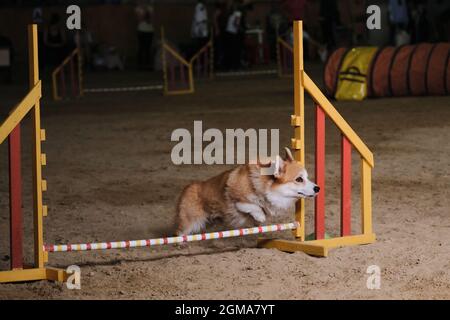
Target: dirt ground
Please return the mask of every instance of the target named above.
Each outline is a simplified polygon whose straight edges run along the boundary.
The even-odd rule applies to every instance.
[[[450,97],[409,97],[336,103],[337,108],[374,153],[375,167],[373,174],[373,223],[378,242],[371,245],[334,249],[327,258],[312,257],[302,253],[289,254],[273,250],[256,248],[256,237],[207,241],[189,244],[185,247],[169,245],[161,247],[75,253],[50,254],[50,266],[66,267],[75,264],[81,267],[81,290],[69,290],[60,283],[41,282],[0,285],[0,299],[301,299],[450,299]],[[47,140],[43,145],[48,164],[42,172],[49,183],[44,202],[49,205],[49,215],[45,220],[45,243],[72,243],[152,238],[172,234],[176,200],[183,187],[193,180],[205,179],[224,170],[229,166],[184,165],[176,166],[171,163],[170,152],[175,143],[170,141],[171,132],[177,128],[193,129],[193,120],[202,120],[204,128],[280,128],[280,146],[289,145],[292,129],[289,124],[292,107],[292,79],[278,79],[272,75],[239,79],[227,78],[199,84],[195,95],[164,97],[157,92],[90,94],[79,100],[56,103],[44,98],[42,123],[47,132]],[[339,223],[340,136],[332,124],[327,122],[327,183],[326,188],[327,214],[327,233],[337,235]],[[9,264],[7,146],[5,142],[0,149],[0,267],[5,270]],[[25,224],[27,262],[31,259],[31,239],[29,127],[23,129]],[[307,168],[313,178],[314,126],[313,101],[307,100],[306,116]],[[359,233],[359,157],[353,152],[353,233]],[[26,89],[17,86],[1,93],[0,109],[3,117]],[[366,289],[367,269],[371,264],[381,267],[381,288],[377,290]],[[312,232],[313,202],[307,202],[307,233]],[[318,68],[311,73],[320,83],[320,72]],[[109,86],[116,84],[113,76],[108,76]],[[284,232],[281,236],[289,238],[291,232]],[[292,215],[280,220],[291,221]]]

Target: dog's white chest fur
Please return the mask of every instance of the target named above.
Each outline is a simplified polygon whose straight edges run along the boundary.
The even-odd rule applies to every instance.
[[[275,190],[276,191],[269,191],[266,193],[266,197],[271,206],[276,210],[279,209],[277,210],[285,211],[289,209],[295,204],[296,200],[296,198],[287,197],[279,191]]]

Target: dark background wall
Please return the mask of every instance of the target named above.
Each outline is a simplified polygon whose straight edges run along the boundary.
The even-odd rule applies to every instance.
[[[91,5],[81,6],[83,23],[93,34],[95,41],[106,44],[116,46],[120,52],[128,57],[134,57],[137,45],[135,32],[136,24],[134,5],[130,4],[115,5],[111,4],[104,5]],[[156,32],[155,36],[159,39],[160,26],[164,25],[167,37],[176,44],[190,41],[190,31],[195,1],[174,1],[163,2],[159,1],[154,4],[155,14],[154,20]],[[23,60],[26,56],[26,27],[31,21],[33,6],[0,7],[0,34],[10,38],[15,48],[18,61]],[[264,29],[266,17],[270,10],[272,3],[278,3],[279,1],[262,0],[264,1],[254,1],[253,9],[248,15],[248,22],[252,25],[261,25]],[[308,14],[304,15],[310,29],[313,30],[318,28],[318,0],[308,1]],[[43,6],[44,17],[46,21],[52,13],[56,12],[60,13],[62,17],[66,17],[65,6]],[[214,6],[209,1],[208,6],[209,17],[211,21]]]
[[[81,6],[83,25],[90,30],[96,42],[117,47],[120,53],[132,59],[136,56],[137,41],[135,33],[136,25],[133,1],[123,4],[95,4],[91,1],[68,1],[75,2]],[[168,39],[177,44],[190,42],[190,32],[193,13],[196,0],[160,0],[154,2],[155,15],[154,19],[156,32],[154,44],[156,45],[160,32],[160,26],[164,25]],[[31,21],[33,6],[33,1],[23,1],[14,5],[8,4],[0,0],[0,34],[6,36],[12,40],[16,53],[17,61],[23,61],[26,57],[27,48],[26,27]],[[366,32],[365,25],[365,9],[367,4],[365,0],[338,0],[338,5],[340,22],[354,34]],[[279,6],[284,0],[252,0],[253,9],[248,15],[248,23],[253,26],[259,25],[265,28],[266,17],[273,5]],[[320,42],[321,36],[319,0],[308,0],[304,15],[305,24],[309,33]],[[65,12],[67,5],[49,5],[50,1],[43,6],[44,18],[47,19],[54,12],[59,12],[63,18],[67,16]],[[371,43],[377,45],[382,44],[389,33],[384,30],[381,35]],[[207,4],[210,22],[212,18],[214,0],[208,0]],[[374,1],[385,7],[387,0]]]
[[[135,54],[137,44],[135,32],[136,24],[134,5],[129,4],[115,5],[97,5],[81,6],[83,23],[92,33],[95,41],[116,46],[120,52],[130,57]],[[155,13],[154,19],[156,35],[159,39],[160,26],[164,25],[167,36],[172,42],[185,42],[190,40],[190,31],[195,2],[189,1],[174,3],[164,3],[158,2],[154,5]],[[32,6],[0,8],[0,34],[10,38],[15,48],[19,61],[26,57],[26,25],[32,22]],[[260,1],[255,4],[254,10],[249,16],[249,22],[253,24],[259,20],[264,27],[265,16],[270,8],[270,1]],[[65,6],[43,6],[45,21],[54,12],[60,13],[62,17],[66,17]],[[211,20],[213,8],[209,5],[209,15]]]

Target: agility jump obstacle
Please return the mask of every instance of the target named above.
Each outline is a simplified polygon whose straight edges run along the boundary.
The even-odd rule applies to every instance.
[[[277,36],[276,46],[277,62],[278,77],[292,77],[293,73],[293,58],[294,52],[292,46],[284,40],[279,36]]]
[[[127,87],[95,88],[84,89],[84,92],[89,93],[122,92],[148,91],[155,90],[162,90],[164,94],[169,95],[194,93],[194,79],[212,79],[214,75],[213,44],[212,36],[207,43],[194,54],[192,58],[188,61],[169,44],[165,36],[164,27],[161,30],[161,48],[163,76],[163,84],[131,86]]]
[[[59,252],[82,251],[98,250],[119,249],[156,246],[159,245],[191,242],[236,237],[280,231],[296,229],[298,225],[297,221],[292,223],[280,224],[247,228],[198,234],[152,239],[125,241],[94,243],[76,244],[54,245],[45,245],[43,249],[46,252]]]
[[[193,70],[195,70],[195,77],[212,79],[214,70],[213,51],[213,42],[212,38],[188,61],[184,58],[173,48],[169,44],[165,37],[164,28],[161,31],[162,51],[163,73],[163,84],[105,88],[84,88],[82,83],[83,81],[82,55],[80,47],[75,48],[52,73],[52,87],[53,99],[56,101],[70,96],[77,97],[81,96],[85,93],[126,92],[157,90],[162,90],[165,95],[182,94],[194,93],[194,79]],[[69,78],[66,73],[67,68],[71,74]],[[67,90],[68,82],[72,90]]]
[[[53,98],[55,101],[63,99],[71,96],[74,97],[78,97],[83,96],[83,87],[82,58],[81,49],[77,44],[77,48],[74,49],[52,73],[52,90]],[[71,88],[71,95],[67,89],[67,83],[69,83]],[[69,79],[66,75],[67,68],[70,76]]]
[[[165,33],[164,28],[161,28],[162,55],[164,95],[186,94],[194,92],[194,85],[192,64],[185,59],[173,48],[169,45],[165,37]]]
[[[211,36],[207,43],[194,54],[190,60],[190,63],[194,72],[194,78],[201,79],[213,79],[214,75],[214,44],[213,40],[212,31],[211,32]]]
[[[91,88],[85,88],[83,84],[84,80],[82,62],[82,52],[79,46],[69,54],[57,68],[52,72],[52,87],[53,99],[56,101],[71,97],[79,97],[87,93],[125,92],[148,91],[162,91],[164,95],[190,94],[195,92],[194,84],[196,79],[212,79],[216,76],[221,77],[264,75],[280,73],[276,70],[262,70],[231,72],[223,72],[215,73],[214,66],[214,42],[213,33],[211,30],[211,36],[207,43],[202,47],[189,59],[185,58],[175,49],[170,45],[165,36],[164,28],[161,28],[161,49],[163,77],[163,83],[159,84],[146,84],[123,87]],[[68,68],[70,72],[70,78],[66,73]],[[289,72],[286,66],[286,74]],[[70,86],[71,91],[66,88]],[[292,74],[292,65],[290,73]],[[77,72],[73,71],[77,68]]]
[[[43,205],[42,193],[47,190],[47,183],[42,178],[42,166],[46,166],[46,155],[41,152],[41,142],[46,140],[45,130],[41,129],[40,118],[40,101],[42,94],[41,82],[39,79],[38,58],[37,25],[29,25],[28,30],[29,62],[29,92],[13,110],[0,127],[0,144],[8,138],[9,142],[9,170],[10,212],[10,256],[11,262],[10,271],[0,271],[0,282],[39,280],[46,280],[64,281],[64,271],[44,266],[48,256],[43,249],[44,242],[43,235],[43,219],[47,214],[47,206]],[[20,134],[21,122],[30,113],[32,124],[32,140],[33,160],[32,165],[33,187],[34,252],[34,263],[31,267],[24,265],[23,258],[22,203],[21,144]]]
[[[372,230],[372,206],[371,183],[371,171],[374,166],[373,154],[311,79],[304,70],[303,57],[303,30],[301,21],[294,21],[294,113],[291,117],[291,124],[294,128],[294,136],[291,140],[291,147],[294,151],[294,158],[305,167],[304,115],[305,89],[316,104],[315,153],[315,175],[316,183],[321,187],[321,191],[315,199],[315,209],[314,228],[315,240],[305,241],[305,203],[303,198],[296,204],[296,220],[300,225],[294,232],[295,240],[272,239],[259,241],[259,246],[269,248],[275,248],[285,251],[303,251],[312,255],[327,256],[329,249],[342,246],[367,244],[375,242],[375,235]],[[325,196],[326,192],[325,179],[325,123],[326,115],[337,127],[341,133],[341,216],[340,237],[325,239]],[[351,160],[353,147],[359,153],[361,162],[360,171],[361,186],[360,190],[361,214],[361,234],[351,235],[351,191],[352,179]]]
[[[10,231],[11,270],[0,272],[0,283],[37,280],[65,281],[68,277],[64,270],[47,267],[48,253],[59,252],[116,249],[141,247],[242,236],[287,230],[292,230],[295,240],[277,239],[258,239],[258,247],[273,248],[288,252],[301,251],[314,256],[327,256],[329,249],[343,246],[369,244],[375,242],[375,235],[372,231],[371,171],[374,165],[374,161],[372,153],[304,71],[302,44],[302,22],[297,20],[294,24],[294,113],[291,117],[291,124],[294,128],[294,136],[291,140],[295,160],[305,166],[304,129],[304,90],[308,92],[316,104],[316,128],[315,173],[316,183],[320,185],[321,191],[315,199],[314,240],[305,240],[305,199],[298,200],[296,207],[295,221],[291,223],[176,237],[143,240],[67,245],[44,245],[43,226],[43,217],[47,216],[47,208],[42,202],[42,192],[47,190],[47,183],[42,178],[41,166],[46,164],[45,154],[41,153],[41,142],[45,140],[45,132],[40,126],[40,111],[41,85],[39,78],[37,52],[37,25],[29,26],[30,91],[12,112],[0,127],[0,144],[9,137],[10,183]],[[325,239],[325,119],[327,115],[342,133],[341,162],[341,221],[339,237]],[[33,169],[34,265],[24,266],[22,254],[23,247],[20,157],[20,123],[31,110],[33,125]],[[361,232],[355,235],[351,234],[351,162],[352,148],[359,152],[361,164],[361,187],[360,191],[361,213]]]
[[[212,35],[206,44],[199,49],[188,61],[169,44],[166,38],[163,26],[161,29],[162,52],[163,74],[163,80],[164,94],[168,95],[179,94],[185,94],[194,93],[194,79],[212,79],[214,76],[214,47]]]

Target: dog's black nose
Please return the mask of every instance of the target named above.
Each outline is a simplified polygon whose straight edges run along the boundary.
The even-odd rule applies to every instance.
[[[320,187],[319,186],[315,186],[313,190],[314,190],[315,193],[318,193],[320,191]]]

